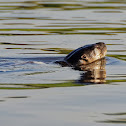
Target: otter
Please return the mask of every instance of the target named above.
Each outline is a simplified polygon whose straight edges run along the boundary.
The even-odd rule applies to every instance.
[[[102,42],[98,42],[98,43],[87,45],[84,46],[77,49],[76,49],[68,54],[64,59],[64,61],[56,61],[56,63],[60,64],[62,66],[71,66],[76,67],[84,65],[89,64],[97,60],[104,58],[106,54],[107,50],[106,44]]]

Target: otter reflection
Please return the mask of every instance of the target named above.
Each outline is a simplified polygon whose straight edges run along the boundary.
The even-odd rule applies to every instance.
[[[80,70],[80,71],[84,71],[81,75],[80,79],[77,81],[80,83],[94,83],[98,84],[99,82],[99,84],[104,83],[106,82],[105,78],[106,80],[106,71],[105,67],[106,63],[106,59],[104,58],[99,60],[98,60],[90,64],[84,65],[77,68],[74,68]]]

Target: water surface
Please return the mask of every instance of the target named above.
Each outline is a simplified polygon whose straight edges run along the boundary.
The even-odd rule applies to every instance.
[[[1,91],[0,96],[1,107],[0,111],[1,123],[4,126],[15,125],[56,125],[54,126],[63,125],[80,125],[78,126],[87,125],[98,125],[102,126],[107,125],[111,126],[117,124],[121,125],[126,123],[125,101],[126,65],[126,43],[125,45],[126,37],[126,0],[115,0],[117,1],[109,0],[60,0],[62,1],[53,0],[0,0],[0,87]],[[69,67],[62,67],[54,63],[57,60],[62,59],[71,51],[83,45],[95,43],[96,42],[105,42],[108,50],[106,59],[106,63],[100,73],[104,77],[105,83],[97,84],[89,83],[81,77],[91,74],[84,71],[75,70]]]

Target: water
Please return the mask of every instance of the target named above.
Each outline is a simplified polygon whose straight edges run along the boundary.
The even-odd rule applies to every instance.
[[[80,126],[84,125],[88,126],[95,125],[102,126],[107,125],[111,126],[118,125],[124,125],[126,122],[126,116],[125,107],[126,103],[125,99],[126,77],[126,43],[125,45],[126,37],[126,1],[124,0],[60,0],[4,0],[0,0],[0,87],[1,91],[0,96],[1,107],[0,112],[0,119],[2,126],[18,125],[29,126],[51,125],[60,126],[58,125]],[[100,62],[96,65],[90,67],[96,69],[96,74],[88,72],[75,70],[69,67],[62,67],[54,63],[57,60],[62,59],[71,51],[83,45],[95,43],[100,41],[105,42],[108,50],[106,60],[106,64]],[[94,84],[85,79],[86,74],[97,79],[90,81],[101,82],[101,84]],[[98,80],[99,75],[104,79]],[[99,67],[102,64],[102,69]]]

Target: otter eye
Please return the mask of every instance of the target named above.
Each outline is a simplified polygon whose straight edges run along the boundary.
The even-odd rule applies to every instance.
[[[87,62],[88,61],[86,56],[85,55],[81,57],[83,61],[84,60]]]
[[[86,56],[85,55],[80,58],[85,59],[86,59]]]

